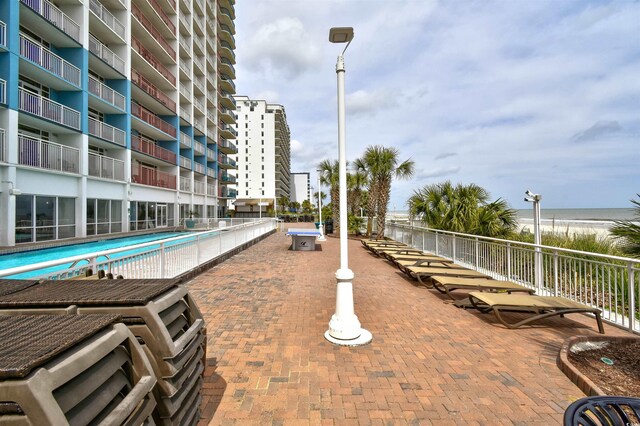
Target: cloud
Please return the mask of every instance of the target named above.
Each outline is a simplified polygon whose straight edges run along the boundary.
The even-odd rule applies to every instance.
[[[621,132],[622,128],[620,124],[616,121],[597,121],[594,125],[587,129],[572,136],[572,140],[577,143],[587,142],[599,139],[601,137]]]
[[[423,171],[416,174],[416,180],[423,180],[436,177],[441,177],[449,175],[457,174],[461,170],[461,166],[451,166],[449,167],[439,168],[435,168],[428,170]]]
[[[395,96],[390,90],[379,89],[374,91],[359,90],[346,96],[346,108],[347,114],[356,116],[359,115],[375,115],[378,110],[392,107],[396,105]]]
[[[317,40],[311,38],[302,22],[296,18],[283,18],[264,24],[253,31],[253,36],[248,40],[248,44],[243,49],[242,65],[255,72],[261,72],[272,71],[289,79],[293,79],[314,68],[320,63],[320,51]]]
[[[434,160],[438,160],[447,158],[455,156],[459,155],[458,154],[454,152],[447,152],[437,155],[434,159]]]
[[[248,96],[252,99],[262,100],[266,100],[269,103],[273,104],[277,104],[279,101],[279,97],[280,97],[278,92],[271,90],[265,90],[256,93],[250,96]]]

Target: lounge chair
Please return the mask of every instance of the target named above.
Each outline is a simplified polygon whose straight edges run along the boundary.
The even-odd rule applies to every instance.
[[[430,278],[434,276],[447,276],[456,277],[479,278],[490,278],[490,277],[480,272],[459,266],[459,265],[452,264],[451,266],[447,265],[441,266],[430,266],[426,267],[422,266],[406,266],[404,272],[412,278],[417,279],[422,284],[429,288],[433,287],[432,283],[423,281],[424,278]]]
[[[423,257],[410,260],[400,260],[392,259],[392,261],[403,273],[410,274],[405,269],[411,266],[420,266],[427,267],[431,266],[440,267],[451,265],[453,262],[447,259],[431,257]]]
[[[365,244],[363,243],[364,247],[369,250],[374,251],[377,249],[386,249],[403,248],[410,247],[405,244],[401,243],[394,242],[392,243],[369,243]]]
[[[403,247],[397,246],[395,247],[377,247],[369,248],[373,253],[380,257],[386,257],[387,254],[412,254],[416,255],[425,254],[421,250],[415,249],[411,247],[407,246]]]
[[[631,425],[640,424],[640,398],[627,397],[621,396],[593,396],[580,399],[572,403],[566,410],[564,416],[564,426],[591,425]]]
[[[467,290],[501,292],[511,293],[514,292],[525,292],[533,295],[536,290],[508,281],[504,281],[491,279],[473,278],[466,278],[446,276],[433,276],[431,279],[433,286],[436,290],[448,295],[452,299],[454,299],[450,292],[458,289]]]
[[[601,310],[564,298],[560,297],[513,294],[478,292],[474,291],[469,294],[469,298],[472,305],[477,309],[485,313],[493,311],[497,319],[503,324],[509,328],[517,328],[523,325],[548,317],[556,315],[563,316],[570,313],[589,313],[594,314],[598,325],[599,332],[604,334],[603,324],[601,318]],[[509,323],[505,321],[501,315],[501,311],[533,312],[535,315],[524,320],[514,323]]]
[[[364,246],[373,245],[407,245],[405,244],[394,240],[386,239],[362,239],[361,242]]]

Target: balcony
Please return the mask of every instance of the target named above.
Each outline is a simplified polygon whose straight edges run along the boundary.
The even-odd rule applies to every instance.
[[[2,104],[6,104],[6,81],[2,79],[0,79],[0,103]]]
[[[51,100],[27,91],[19,87],[19,110],[26,112],[47,120],[78,130],[80,130],[80,112],[70,108]]]
[[[204,17],[196,13],[193,16],[194,22],[194,26],[193,26],[197,33],[201,34],[199,35],[204,35],[205,28],[206,26]],[[203,38],[202,43],[203,49],[204,47],[204,40]],[[194,0],[194,5],[197,1],[198,0]]]
[[[125,26],[107,9],[97,0],[89,0],[89,8],[92,13],[109,28],[121,39],[124,41],[125,37]]]
[[[80,162],[80,150],[55,143],[18,134],[18,163],[22,165],[68,173],[78,174]]]
[[[118,72],[123,75],[125,74],[125,61],[117,55],[96,38],[93,35],[89,34],[89,51],[95,55]]]
[[[219,179],[221,184],[227,185],[232,184],[236,184],[237,182],[237,178],[234,176],[226,174],[222,174]]]
[[[140,73],[136,69],[131,69],[131,81],[137,86],[153,98],[160,103],[165,106],[174,113],[176,112],[176,102],[174,101],[162,91],[159,89]]]
[[[219,80],[221,84],[221,89],[222,89],[230,93],[235,93],[236,91],[236,86],[232,78],[229,77],[221,73],[219,73]]]
[[[236,102],[232,94],[224,91],[218,91],[220,104],[229,109],[235,110],[236,108]]]
[[[212,148],[207,148],[206,153],[206,157],[208,161],[215,161],[216,159],[216,155],[215,150],[211,149]]]
[[[101,82],[95,78],[89,74],[88,91],[94,95],[119,109],[124,111],[126,107],[126,102],[125,97],[116,91]]]
[[[125,146],[126,142],[125,137],[125,132],[115,127],[95,119],[89,116],[89,134],[102,139],[116,144],[121,146]]]
[[[52,52],[48,49],[20,33],[20,55],[29,61],[41,67],[60,78],[73,85],[80,88],[80,69]],[[37,72],[39,70],[33,70]]]
[[[182,29],[186,30],[183,32],[181,30],[181,33],[187,34],[191,35],[191,18],[181,11],[179,13],[179,20],[181,25],[181,29]]]
[[[4,48],[8,47],[6,45],[6,24],[2,21],[0,21],[0,47]]]
[[[219,11],[218,16],[218,18],[221,23],[225,23],[227,26],[232,27],[234,26],[234,14],[229,10],[225,8],[220,7],[218,10]]]
[[[136,117],[159,130],[175,138],[177,134],[176,128],[167,122],[162,119],[158,116],[140,105],[132,101],[131,104],[131,114]]]
[[[134,49],[150,66],[158,71],[172,86],[176,86],[176,77],[157,59],[153,53],[144,47],[142,42],[132,36],[131,39],[131,44]]]
[[[194,120],[193,124],[195,128],[203,134],[205,133],[206,127],[205,121],[201,119],[196,117]]]
[[[80,28],[78,24],[48,0],[21,0],[22,3],[49,22],[61,30],[78,43],[82,43],[80,36]]]
[[[216,190],[215,186],[211,185],[208,185],[207,188],[207,195],[212,197],[216,197]]]
[[[225,138],[220,138],[218,144],[219,151],[225,154],[236,154],[238,151],[236,145],[228,140],[224,139]]]
[[[197,53],[203,55],[205,54],[205,50],[204,37],[194,36],[193,40],[194,42],[193,46],[194,45],[197,49]]]
[[[7,160],[6,148],[5,139],[5,131],[4,129],[0,129],[0,163],[5,163]]]
[[[180,191],[191,192],[191,178],[187,177],[180,177]]]
[[[180,144],[181,148],[192,148],[193,141],[191,137],[186,134],[182,132],[180,132]]]
[[[227,59],[220,56],[218,57],[219,61],[219,70],[232,78],[235,78],[236,74],[235,72],[235,68],[232,62]]]
[[[133,150],[150,156],[170,163],[176,165],[177,155],[173,152],[158,145],[154,141],[139,135],[137,136],[132,136],[131,141],[131,148]]]
[[[192,165],[192,161],[190,159],[183,156],[180,156],[179,159],[179,166],[186,169],[191,170],[192,168],[191,163]]]
[[[236,190],[225,187],[222,187],[220,191],[220,197],[223,198],[236,198],[237,194]]]
[[[233,47],[227,42],[222,40],[221,39],[219,43],[219,47],[218,51],[221,56],[222,57],[227,59],[233,64],[235,64],[235,55]]]
[[[194,181],[194,190],[193,192],[197,194],[205,194],[205,183],[203,182],[198,181]]]
[[[228,25],[220,23],[218,27],[218,31],[217,33],[220,39],[225,41],[229,43],[231,46],[235,48],[235,39],[234,37],[235,31],[231,29]]]
[[[193,58],[193,62],[196,66],[195,68],[194,66],[194,71],[198,72],[198,76],[196,77],[200,77],[205,74],[206,68],[202,58],[204,57],[200,56],[194,56]]]
[[[198,173],[203,175],[206,174],[206,166],[203,165],[197,162],[194,162],[193,165],[193,170]]]
[[[219,108],[219,113],[221,120],[229,125],[230,124],[235,124],[237,119],[237,116],[232,110],[224,108],[220,107],[222,108]],[[234,130],[235,132],[235,129],[231,129]],[[236,135],[237,137],[237,132]]]
[[[220,122],[219,125],[220,132],[219,136],[220,136],[227,139],[234,139],[238,136],[236,130],[226,123]]]
[[[207,111],[207,118],[212,124],[211,128],[210,126],[209,128],[209,132],[211,135],[215,132],[216,112],[215,106],[210,105]]]
[[[140,2],[137,6],[143,7],[148,10],[142,12],[150,15],[148,16],[153,16],[150,14],[147,6],[150,6],[153,11],[160,19],[167,28],[174,39],[176,35],[176,26],[160,4],[159,4],[157,0],[147,0],[147,2]],[[175,3],[173,9],[175,11]],[[164,31],[161,32],[164,34]]]
[[[176,60],[176,51],[170,46],[169,42],[165,39],[163,35],[144,14],[139,7],[132,3],[131,8],[132,15],[137,19],[144,29],[146,29],[151,36],[174,61]]]
[[[195,141],[193,143],[193,149],[196,154],[201,155],[205,155],[206,153],[206,147],[201,142]]]
[[[180,118],[188,123],[190,123],[193,121],[193,117],[190,111],[183,107],[180,107]]]
[[[132,183],[133,183],[170,189],[176,189],[176,176],[169,173],[159,171],[156,169],[145,166],[138,163],[133,163],[131,170],[131,175]]]
[[[194,76],[193,81],[195,87],[198,88],[203,95],[206,94],[206,87],[205,78],[201,76]]]
[[[123,161],[108,157],[92,153],[89,153],[88,160],[88,174],[91,176],[107,179],[121,181],[125,181],[124,170],[125,164]]]
[[[179,91],[180,93],[186,100],[191,101],[192,97],[192,93],[191,86],[190,82],[186,81],[182,81],[180,82]]]
[[[227,169],[235,169],[237,166],[235,161],[229,158],[225,155],[223,155],[219,157],[219,162],[218,160],[219,167]]]
[[[190,58],[185,58],[181,57],[179,63],[180,70],[183,72],[185,76],[190,78],[191,77],[192,69],[190,62]]]
[[[197,98],[193,98],[193,104],[203,115],[206,110],[205,106],[202,101],[201,101]]]

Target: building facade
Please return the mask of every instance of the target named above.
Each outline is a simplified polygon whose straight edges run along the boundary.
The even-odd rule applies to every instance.
[[[301,204],[306,200],[309,200],[311,203],[311,195],[310,172],[302,172],[298,173],[291,173],[291,202],[297,202]]]
[[[0,233],[0,246],[174,226],[193,211],[203,217],[225,216],[227,201],[233,194],[229,187],[235,163],[230,156],[235,154],[235,77],[234,0],[66,0],[55,5],[48,0],[1,1],[0,8]]]
[[[263,214],[272,209],[277,209],[278,198],[285,197],[290,198],[291,192],[290,151],[290,131],[287,122],[285,109],[282,105],[270,104],[263,100],[253,100],[245,96],[235,96],[236,104],[237,122],[236,126],[238,151],[236,155],[237,171],[236,199],[234,205],[237,217],[251,217]]]

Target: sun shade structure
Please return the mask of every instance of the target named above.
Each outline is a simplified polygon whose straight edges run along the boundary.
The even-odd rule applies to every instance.
[[[157,380],[139,343],[125,325],[115,322],[120,318],[115,315],[88,315],[84,316],[66,315],[0,315],[0,390],[0,424],[63,425],[87,425],[91,424],[130,425],[153,424],[152,412],[156,404],[152,391]]]

